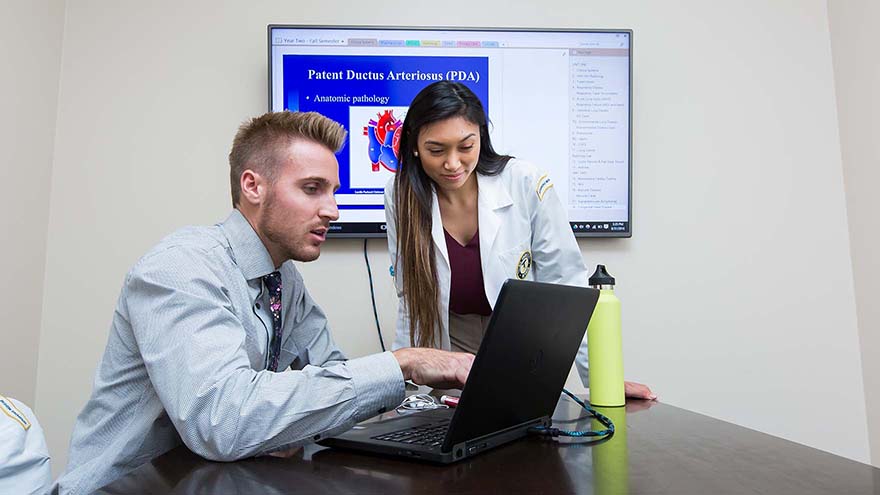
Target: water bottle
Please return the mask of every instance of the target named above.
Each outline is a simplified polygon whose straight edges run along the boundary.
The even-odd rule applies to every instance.
[[[614,293],[615,279],[608,274],[604,265],[598,265],[596,270],[589,280],[589,284],[600,291],[599,299],[587,329],[588,341],[589,375],[590,402],[593,406],[616,407],[625,405],[622,347],[621,316],[620,302]]]

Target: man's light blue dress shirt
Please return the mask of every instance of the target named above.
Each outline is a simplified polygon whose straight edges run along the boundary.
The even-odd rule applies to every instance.
[[[281,352],[278,373],[265,370],[271,322],[265,307],[261,277],[276,270],[267,250],[246,219],[235,209],[223,223],[210,227],[186,227],[169,236],[138,261],[127,276],[116,307],[105,352],[95,376],[93,393],[77,420],[72,436],[68,465],[54,488],[62,493],[87,493],[107,484],[123,474],[182,444],[207,459],[229,461],[286,449],[342,432],[356,423],[397,406],[404,397],[404,380],[397,361],[389,352],[347,360],[331,338],[325,315],[306,292],[301,275],[289,260],[280,267],[283,283]]]

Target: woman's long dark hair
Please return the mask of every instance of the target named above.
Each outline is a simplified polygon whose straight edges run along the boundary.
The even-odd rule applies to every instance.
[[[432,231],[433,182],[425,172],[416,153],[419,134],[424,127],[436,122],[455,117],[461,117],[479,127],[480,139],[480,152],[476,172],[482,175],[496,175],[501,173],[512,156],[498,154],[492,146],[489,135],[488,121],[483,105],[474,93],[460,82],[438,81],[424,88],[412,101],[403,124],[399,149],[399,166],[394,183],[398,263],[403,279],[403,292],[410,323],[410,345],[428,347],[437,346],[436,335],[440,322],[438,285]],[[419,337],[417,343],[415,337],[417,330]]]

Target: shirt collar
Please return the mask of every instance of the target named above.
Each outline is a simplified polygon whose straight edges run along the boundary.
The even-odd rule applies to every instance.
[[[500,174],[493,176],[477,175],[479,192],[477,200],[492,210],[503,208],[512,205],[513,201],[508,190],[501,181]]]
[[[257,279],[275,271],[274,263],[261,240],[248,221],[239,210],[234,209],[226,219],[219,225],[224,232],[231,248],[234,260],[247,280]]]
[[[476,176],[478,184],[478,201],[482,203],[493,210],[503,208],[513,204],[512,198],[508,190],[501,181],[500,174],[495,176],[481,175],[475,171],[472,173]],[[437,187],[436,183],[432,183],[432,200],[434,204],[438,204]],[[438,209],[435,213],[439,213]]]

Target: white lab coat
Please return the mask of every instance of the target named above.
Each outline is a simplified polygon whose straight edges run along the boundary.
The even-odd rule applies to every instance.
[[[481,264],[486,297],[493,310],[503,282],[509,278],[518,278],[517,270],[524,253],[529,252],[532,258],[531,267],[523,279],[587,287],[589,276],[579,249],[567,219],[568,215],[547,176],[530,163],[512,159],[501,174],[494,176],[477,175],[478,187],[478,221]],[[435,189],[432,204],[432,235],[436,257],[441,325],[436,347],[449,350],[450,344],[448,321],[451,272],[438,201]],[[403,294],[402,274],[398,264],[393,179],[385,189],[385,204],[388,244],[399,303],[394,349],[410,346],[409,319]],[[588,386],[587,343],[585,335],[575,361],[584,385]]]
[[[50,459],[43,431],[31,410],[24,404],[14,399],[4,397],[0,394],[0,494],[42,494],[48,492],[51,482]]]

